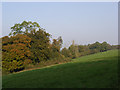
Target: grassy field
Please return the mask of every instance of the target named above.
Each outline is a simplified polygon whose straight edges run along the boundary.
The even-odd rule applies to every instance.
[[[94,54],[74,59],[73,60],[72,62],[59,65],[57,65],[40,69],[32,70],[14,74],[3,76],[2,80],[2,84],[3,88],[114,88],[118,87],[118,51],[116,50],[110,50],[110,51]]]

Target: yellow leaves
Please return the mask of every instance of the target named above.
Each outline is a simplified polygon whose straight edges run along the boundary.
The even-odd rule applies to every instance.
[[[12,39],[14,44],[16,44],[21,43],[26,45],[29,46],[31,41],[31,38],[26,35],[20,34],[15,35],[17,36],[11,36],[11,40]]]
[[[24,63],[22,64],[27,65],[33,62],[31,61],[33,60],[28,59],[24,60]]]

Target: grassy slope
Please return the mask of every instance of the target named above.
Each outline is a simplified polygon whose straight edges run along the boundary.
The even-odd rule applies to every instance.
[[[99,53],[95,54],[81,57],[82,58],[73,59],[73,62],[59,65],[54,66],[46,68],[34,70],[22,72],[20,73],[3,76],[3,88],[55,88],[53,87],[58,88],[101,88],[114,87],[118,87],[118,82],[117,84],[118,78],[117,70],[118,56],[118,51],[116,50],[106,51],[108,52]]]

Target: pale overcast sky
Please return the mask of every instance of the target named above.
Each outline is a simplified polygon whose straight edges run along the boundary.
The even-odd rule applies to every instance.
[[[5,36],[9,34],[11,30],[9,29],[16,23],[20,23],[25,20],[39,23],[41,27],[45,29],[46,31],[52,35],[52,38],[56,38],[60,36],[62,36],[63,42],[63,47],[68,47],[72,42],[72,40],[75,40],[75,44],[82,44],[82,45],[96,42],[97,41],[101,42],[105,41],[113,45],[114,44],[118,44],[118,3],[116,2],[55,2],[37,2],[33,3],[27,2],[16,2],[18,3],[12,2],[3,2],[2,5],[2,36]]]

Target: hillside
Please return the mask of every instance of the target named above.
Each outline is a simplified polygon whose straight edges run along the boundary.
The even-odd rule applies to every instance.
[[[44,68],[42,69],[32,70],[14,74],[3,76],[2,81],[3,88],[113,88],[118,87],[118,75],[117,71],[118,59],[118,50],[110,50],[110,51],[99,53],[81,57],[79,58],[73,59],[73,62],[53,66]]]

